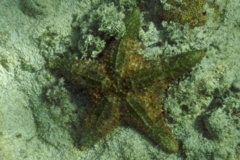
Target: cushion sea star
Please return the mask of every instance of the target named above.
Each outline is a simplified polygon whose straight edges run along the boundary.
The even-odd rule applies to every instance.
[[[170,153],[177,152],[179,148],[178,143],[172,134],[164,119],[162,111],[162,104],[165,92],[171,83],[185,73],[189,72],[196,63],[200,62],[204,55],[204,51],[185,52],[178,55],[158,60],[149,60],[138,54],[141,44],[138,39],[140,26],[140,12],[137,8],[129,18],[129,22],[126,27],[126,32],[122,39],[118,40],[113,40],[104,51],[103,57],[98,60],[81,60],[72,58],[58,58],[51,62],[50,67],[59,72],[68,80],[73,82],[80,89],[84,89],[90,98],[90,105],[87,109],[81,122],[81,130],[79,133],[81,137],[80,141],[81,149],[85,149],[91,147],[120,125],[130,126],[142,133],[154,143],[160,145],[163,150]]]

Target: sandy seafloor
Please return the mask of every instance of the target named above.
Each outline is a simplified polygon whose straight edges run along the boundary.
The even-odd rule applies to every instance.
[[[222,12],[221,18],[217,21],[209,20],[205,26],[198,27],[191,31],[182,33],[178,31],[179,25],[166,25],[163,31],[154,28],[154,23],[146,22],[149,28],[149,32],[142,33],[143,37],[150,37],[149,46],[143,53],[152,53],[161,54],[162,50],[175,52],[180,52],[186,50],[203,48],[207,49],[206,55],[199,65],[195,66],[191,74],[171,85],[164,103],[164,109],[169,118],[169,125],[173,133],[180,143],[180,152],[175,154],[168,154],[152,144],[137,132],[130,128],[118,127],[113,133],[90,149],[85,151],[80,151],[77,146],[79,124],[78,119],[86,100],[81,94],[74,95],[64,87],[62,79],[57,79],[44,67],[45,61],[44,57],[52,54],[65,52],[65,44],[60,40],[69,37],[74,41],[73,34],[73,23],[74,17],[78,17],[77,25],[87,29],[88,23],[95,23],[90,20],[82,19],[83,15],[100,14],[92,12],[99,9],[98,5],[92,6],[95,2],[91,3],[87,0],[41,0],[0,0],[0,160],[116,160],[173,160],[177,159],[202,160],[236,160],[240,159],[240,52],[240,0],[216,0],[214,3],[219,5]],[[117,17],[122,20],[120,13],[109,13],[115,10],[113,5],[108,2],[109,6],[109,10],[104,10],[106,18]],[[110,28],[114,26],[109,19],[109,22],[99,22],[107,28],[109,23]],[[91,32],[81,30],[78,36],[86,36]],[[151,43],[158,42],[163,45],[151,49]],[[167,32],[168,38],[161,38],[162,32]],[[74,42],[82,48],[81,42]],[[176,42],[170,45],[169,40]],[[43,34],[49,32],[55,34]],[[103,2],[100,6],[104,7]],[[148,40],[145,45],[148,46]]]

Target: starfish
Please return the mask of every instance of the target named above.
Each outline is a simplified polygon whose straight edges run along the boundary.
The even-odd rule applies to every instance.
[[[154,143],[158,145],[165,151],[171,153],[179,151],[178,142],[171,132],[164,118],[163,109],[163,100],[169,85],[184,74],[191,71],[191,68],[201,61],[204,55],[204,51],[185,52],[178,55],[158,60],[153,60],[147,59],[137,53],[142,46],[139,39],[140,21],[140,12],[137,8],[131,15],[126,26],[126,34],[119,40],[113,40],[104,51],[104,55],[98,59],[57,58],[50,64],[51,68],[61,73],[67,80],[72,82],[80,89],[86,92],[90,99],[90,105],[86,108],[85,113],[81,120],[80,140],[81,150],[87,149],[91,147],[120,125],[132,127],[144,135]]]

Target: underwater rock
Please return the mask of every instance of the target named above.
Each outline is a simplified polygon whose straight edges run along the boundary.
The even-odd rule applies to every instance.
[[[210,134],[214,139],[219,139],[217,140],[223,141],[225,139],[232,139],[232,137],[235,137],[237,131],[236,130],[231,123],[229,119],[226,114],[225,115],[222,109],[218,109],[212,113],[209,118],[205,120],[205,123],[206,127]]]

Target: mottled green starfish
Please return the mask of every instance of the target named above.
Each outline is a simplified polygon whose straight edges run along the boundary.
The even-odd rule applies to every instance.
[[[111,42],[104,52],[103,57],[98,60],[84,60],[61,58],[56,59],[50,66],[61,73],[67,80],[74,82],[79,89],[83,89],[90,96],[90,105],[87,109],[81,122],[81,130],[79,133],[81,137],[80,141],[81,149],[85,149],[91,147],[97,142],[113,131],[114,129],[120,125],[130,126],[142,133],[154,143],[160,145],[162,149],[168,152],[177,152],[179,148],[178,143],[172,134],[164,119],[162,111],[162,105],[165,92],[169,85],[171,83],[185,73],[190,71],[193,66],[201,60],[204,55],[204,51],[187,52],[172,57],[159,60],[148,60],[137,53],[142,46],[139,40],[140,20],[140,12],[137,8],[129,18],[129,22],[126,27],[126,32],[122,39]]]

